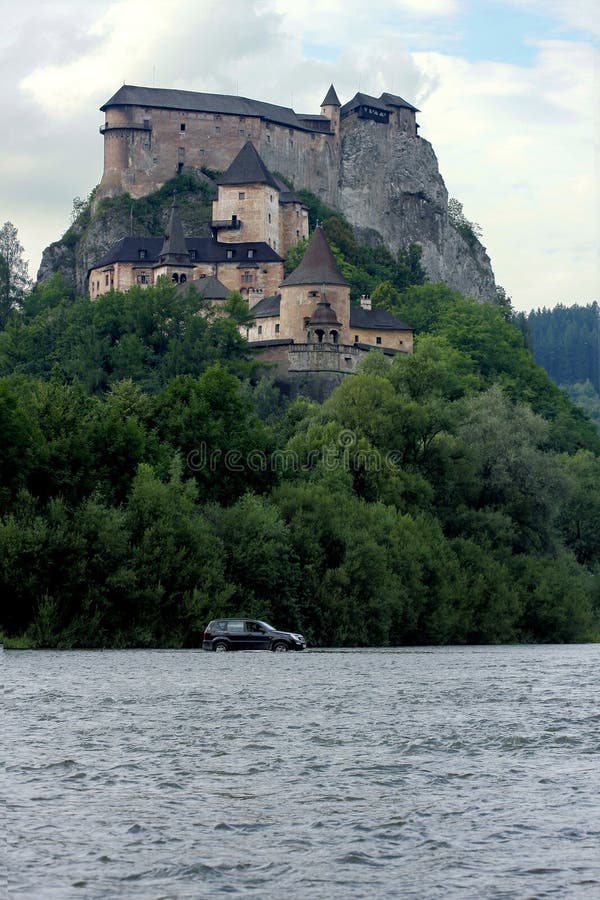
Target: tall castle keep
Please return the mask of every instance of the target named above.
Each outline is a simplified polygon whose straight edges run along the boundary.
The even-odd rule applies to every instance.
[[[292,109],[242,97],[123,85],[104,105],[105,121],[100,130],[104,138],[104,171],[96,198],[127,192],[136,199],[152,192],[178,173],[206,169],[225,171],[249,139],[270,171],[290,178],[296,189],[306,188],[344,214],[363,243],[376,245],[382,241],[393,253],[416,241],[422,247],[422,262],[431,281],[441,280],[478,300],[495,300],[496,288],[490,261],[484,248],[476,241],[469,244],[448,219],[448,194],[431,144],[418,135],[415,105],[389,92],[377,97],[359,93],[342,105],[332,84],[318,113],[300,114]]]

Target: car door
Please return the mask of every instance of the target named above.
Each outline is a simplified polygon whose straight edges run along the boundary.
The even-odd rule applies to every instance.
[[[268,649],[269,641],[267,634],[261,624],[255,620],[245,620],[245,626],[249,648],[255,650]]]
[[[229,639],[231,650],[240,650],[251,649],[247,646],[248,640],[248,635],[246,631],[244,620],[229,620],[227,624],[227,635]]]

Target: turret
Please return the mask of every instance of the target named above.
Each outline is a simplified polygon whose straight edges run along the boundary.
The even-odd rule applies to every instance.
[[[350,285],[341,273],[322,229],[318,226],[314,232],[301,262],[287,277],[281,284],[281,300],[280,311],[281,333],[292,337],[296,342],[305,342],[307,329],[315,330],[315,314],[318,318],[333,315],[333,319],[326,324],[332,324],[337,333],[335,343],[349,343],[350,295]],[[335,313],[331,309],[330,304],[334,304]],[[323,299],[326,291],[327,300]]]
[[[169,220],[158,262],[155,267],[155,277],[162,275],[170,276],[175,283],[186,283],[194,267],[187,246],[177,203],[174,196],[170,212]]]
[[[333,84],[332,83],[321,105],[321,113],[329,119],[331,123],[331,130],[339,137],[340,113],[341,104],[339,100]]]

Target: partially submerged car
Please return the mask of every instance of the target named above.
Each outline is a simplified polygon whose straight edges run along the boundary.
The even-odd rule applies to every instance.
[[[227,618],[214,620],[209,623],[204,632],[202,646],[204,650],[211,650],[217,652],[224,652],[236,650],[271,650],[275,652],[286,652],[292,650],[303,650],[307,647],[305,638],[300,634],[275,630],[271,625],[256,619]]]

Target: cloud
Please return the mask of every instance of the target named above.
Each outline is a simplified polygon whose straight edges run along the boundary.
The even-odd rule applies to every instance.
[[[593,116],[599,100],[592,73],[598,71],[598,54],[587,42],[570,39],[538,42],[531,66],[485,61],[473,62],[445,52],[468,21],[468,5],[462,0],[322,0],[309,5],[285,0],[172,0],[170,6],[156,0],[89,0],[83,7],[75,0],[59,0],[49,8],[33,0],[21,0],[0,39],[4,48],[0,65],[0,95],[5,113],[0,169],[1,207],[18,228],[36,266],[39,250],[66,229],[73,196],[86,194],[99,181],[102,171],[101,106],[123,82],[245,95],[293,106],[304,113],[317,109],[328,86],[333,81],[343,102],[359,90],[374,94],[389,89],[421,107],[422,134],[432,140],[451,194],[463,201],[466,215],[481,224],[498,277],[521,306],[572,299],[585,302],[595,296],[598,228],[594,210],[599,182],[594,176]],[[546,6],[563,26],[591,30],[595,22],[591,1],[567,4],[543,0],[504,0],[507,16],[513,8],[543,13]],[[415,52],[416,47],[434,48],[434,52]]]
[[[559,302],[588,302],[598,294],[600,229],[598,219],[600,192],[595,168],[598,157],[594,117],[598,98],[589,74],[599,63],[598,52],[590,45],[561,41],[539,43],[534,65],[528,68],[488,62],[474,63],[437,54],[417,54],[418,64],[435,80],[421,116],[422,134],[433,141],[450,193],[463,201],[466,216],[481,224],[497,277],[520,308]]]

